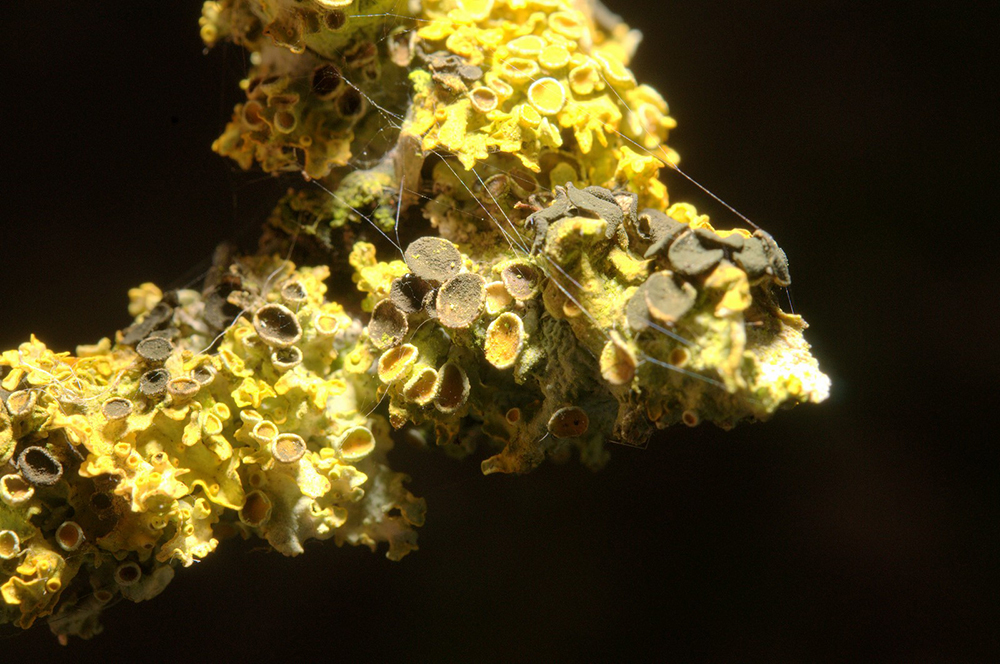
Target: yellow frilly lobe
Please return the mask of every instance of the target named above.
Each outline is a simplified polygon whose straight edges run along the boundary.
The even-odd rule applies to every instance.
[[[391,445],[382,419],[366,416],[365,388],[350,381],[342,360],[356,345],[357,327],[340,306],[324,299],[327,267],[299,268],[276,258],[243,259],[231,266],[229,303],[219,303],[220,292],[163,295],[150,284],[131,292],[138,323],[118,335],[118,340],[58,355],[34,339],[0,356],[5,445],[0,512],[0,565],[5,617],[26,627],[59,606],[59,619],[50,623],[56,633],[94,634],[95,592],[108,599],[119,594],[136,601],[154,596],[170,581],[173,565],[187,566],[211,553],[222,538],[259,536],[286,555],[301,554],[304,540],[336,538],[338,542],[375,546],[386,541],[390,558],[397,559],[416,548],[414,526],[422,524],[424,503],[405,490],[403,478],[383,465]],[[232,323],[211,313],[234,301],[246,311]],[[205,335],[180,336],[185,327],[201,328]],[[159,324],[147,332],[143,324],[155,315]],[[148,333],[138,343],[132,340],[135,330]]]
[[[656,428],[712,422],[728,430],[740,420],[765,420],[783,406],[825,400],[830,386],[803,338],[804,320],[780,310],[778,292],[790,283],[787,257],[769,234],[716,227],[690,204],[670,202],[659,172],[679,159],[665,143],[674,124],[664,99],[627,69],[640,37],[598,2],[559,0],[223,0],[204,4],[200,33],[208,46],[228,39],[251,52],[244,100],[213,147],[245,168],[299,172],[322,186],[291,190],[274,211],[256,257],[220,254],[202,289],[166,291],[147,283],[128,292],[132,326],[73,353],[54,353],[35,337],[0,356],[0,619],[26,627],[44,616],[60,639],[97,634],[101,609],[119,597],[141,602],[160,593],[178,569],[210,555],[226,538],[256,536],[286,555],[297,555],[310,538],[386,548],[394,561],[415,548],[426,505],[386,463],[393,427],[462,457],[483,446],[482,472],[518,473],[574,455],[596,470],[608,459],[607,442],[643,446]],[[291,245],[307,257],[301,266],[280,258]]]
[[[504,155],[511,155],[525,171],[522,178],[546,189],[569,181],[611,187],[636,179],[632,184],[642,197],[644,205],[666,204],[664,187],[652,185],[658,170],[623,166],[634,159],[633,148],[653,155],[658,160],[675,163],[678,155],[663,144],[675,125],[664,99],[650,86],[638,84],[628,66],[639,37],[605,9],[574,1],[528,2],[513,0],[484,3],[456,2],[428,3],[425,8],[426,22],[419,24],[415,34],[425,65],[410,77],[429,75],[430,83],[419,85],[402,131],[418,136],[425,152],[444,151],[454,155],[467,170],[479,165],[504,165]]]

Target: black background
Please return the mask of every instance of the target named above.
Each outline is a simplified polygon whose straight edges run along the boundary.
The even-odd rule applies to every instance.
[[[854,659],[904,662],[983,659],[997,652],[997,453],[984,424],[997,404],[996,146],[990,142],[996,120],[995,22],[982,3],[878,3],[842,0],[674,2],[610,2],[647,36],[633,69],[667,96],[680,128],[670,137],[687,171],[775,235],[791,259],[796,309],[812,324],[807,337],[835,384],[831,401],[726,433],[708,426],[665,431],[644,450],[617,448],[602,473],[549,463],[525,477],[480,477],[476,459],[460,463],[400,446],[393,466],[413,474],[412,491],[428,498],[428,523],[420,531],[420,550],[397,564],[362,549],[316,543],[295,560],[233,541],[187,570],[155,601],[109,609],[102,636],[60,650],[44,624],[0,642],[0,659],[137,661],[338,660],[387,661],[591,661],[595,660],[800,661]],[[251,244],[275,197],[294,181],[241,172],[208,149],[238,98],[245,56],[233,46],[204,53],[196,31],[200,0],[177,2],[23,2],[4,5],[0,262],[0,347],[13,348],[33,332],[58,351],[111,334],[128,321],[126,289],[146,280],[177,287],[196,275],[218,241],[235,238]],[[724,227],[738,221],[672,174],[664,175],[675,200],[693,200]]]

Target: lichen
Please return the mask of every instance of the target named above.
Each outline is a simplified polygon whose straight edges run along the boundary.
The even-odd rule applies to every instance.
[[[368,416],[362,400],[371,393],[370,380],[349,377],[342,360],[360,342],[351,318],[337,304],[324,300],[326,267],[298,268],[277,258],[245,258],[229,268],[245,316],[227,325],[217,345],[196,349],[179,336],[186,309],[176,306],[147,338],[172,349],[165,357],[149,357],[122,343],[100,345],[85,357],[54,353],[35,338],[0,357],[5,384],[16,389],[6,397],[31,393],[30,410],[20,409],[14,430],[19,449],[37,450],[36,468],[6,465],[0,529],[17,536],[4,570],[10,574],[2,589],[9,613],[16,606],[23,628],[55,609],[61,593],[82,570],[92,589],[144,600],[159,592],[168,580],[159,571],[175,563],[185,567],[210,554],[224,536],[260,537],[283,554],[298,555],[305,540],[335,538],[341,542],[390,545],[388,555],[396,560],[417,547],[411,529],[423,521],[423,502],[407,492],[399,476],[384,466],[391,443],[380,415]],[[142,378],[151,371],[164,371],[171,377],[166,390],[150,395],[141,390]],[[61,616],[94,609],[83,592],[62,601]],[[121,560],[134,562],[138,577],[126,583],[109,572]],[[68,557],[64,525],[71,514],[79,532]],[[54,464],[60,467],[61,482],[43,473]],[[58,632],[79,620],[52,622]],[[281,361],[292,349],[298,362]]]
[[[313,186],[290,191],[273,212],[256,255],[220,251],[201,288],[166,291],[147,283],[128,291],[131,326],[73,353],[55,353],[35,337],[0,356],[0,618],[26,628],[45,615],[60,638],[98,634],[100,612],[116,598],[150,600],[183,568],[211,554],[224,539],[257,537],[285,555],[298,555],[310,538],[380,547],[395,561],[414,549],[426,506],[388,464],[392,429],[409,429],[458,458],[480,452],[482,473],[524,473],[546,460],[574,455],[596,470],[609,458],[608,442],[644,446],[656,429],[711,422],[728,430],[741,420],[767,420],[781,407],[825,400],[830,386],[804,340],[805,321],[781,310],[777,294],[791,282],[787,257],[770,235],[759,229],[721,229],[687,203],[671,203],[659,173],[680,159],[665,143],[675,124],[662,97],[628,69],[639,35],[596,2],[561,0],[430,0],[409,4],[385,0],[227,0],[204,3],[200,34],[209,47],[226,39],[249,50],[251,67],[242,85],[247,96],[213,147],[245,168],[301,172]]]

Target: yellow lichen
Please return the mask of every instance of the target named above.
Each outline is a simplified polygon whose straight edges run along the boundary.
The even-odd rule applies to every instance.
[[[77,370],[83,361],[51,351],[34,339],[0,358],[5,374],[34,387],[30,397],[15,402],[20,424],[13,434],[48,437],[56,454],[66,455],[70,444],[85,456],[77,472],[62,479],[70,488],[69,503],[83,516],[76,521],[52,524],[52,531],[4,530],[9,510],[31,511],[61,494],[40,495],[17,474],[3,475],[0,521],[0,549],[8,554],[29,553],[1,590],[5,603],[20,608],[23,627],[51,612],[82,561],[111,556],[166,565],[173,559],[186,566],[212,552],[219,542],[214,530],[222,523],[236,523],[264,537],[285,554],[299,553],[303,538],[340,536],[345,540],[379,541],[377,522],[352,526],[371,533],[339,534],[352,510],[365,509],[364,475],[376,473],[384,458],[371,431],[377,429],[358,409],[334,360],[346,348],[336,331],[347,327],[340,309],[323,302],[320,279],[326,270],[292,271],[305,292],[298,305],[296,343],[306,361],[283,371],[269,369],[271,349],[256,337],[254,326],[244,320],[226,329],[216,356],[206,356],[174,348],[162,366],[172,377],[167,393],[147,398],[141,411],[133,406],[145,368],[128,346],[112,346],[102,356],[108,371],[90,374]],[[44,544],[52,540],[61,550],[86,553],[71,566]],[[87,515],[103,509],[118,515],[99,531]],[[145,594],[168,578],[140,572]],[[244,264],[245,269],[271,273],[275,262],[267,259]],[[315,503],[306,524],[288,505]],[[345,474],[355,478],[350,492],[338,489]],[[255,294],[263,301],[282,288]],[[401,555],[400,542],[393,540],[393,556]],[[376,491],[375,500],[397,499]]]
[[[379,547],[395,561],[414,549],[425,506],[387,465],[391,426],[464,456],[484,445],[483,473],[526,473],[547,458],[572,454],[595,470],[608,459],[607,440],[642,446],[656,428],[768,418],[784,405],[825,400],[830,386],[803,338],[804,320],[781,311],[775,290],[789,284],[788,260],[770,235],[759,230],[718,229],[689,203],[671,203],[660,173],[680,159],[666,142],[675,124],[665,100],[629,70],[638,33],[572,0],[437,0],[406,5],[390,0],[222,0],[204,3],[199,29],[208,46],[227,39],[250,50],[245,95],[213,148],[245,169],[300,173],[320,186],[289,194],[272,216],[258,256],[218,256],[202,290],[168,291],[146,282],[128,293],[133,325],[74,353],[55,353],[34,337],[0,358],[0,618],[27,625],[58,610],[57,634],[93,635],[93,615],[118,596],[138,602],[161,592],[175,572],[211,554],[228,535],[257,536],[285,555],[298,555],[309,538]],[[355,290],[335,283],[337,302],[328,301],[325,279],[349,266]],[[328,265],[296,266],[290,257],[325,255]]]

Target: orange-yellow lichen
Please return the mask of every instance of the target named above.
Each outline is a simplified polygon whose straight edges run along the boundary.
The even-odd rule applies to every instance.
[[[0,618],[25,626],[58,610],[57,634],[95,634],[93,615],[118,596],[139,602],[161,592],[177,568],[206,557],[229,535],[258,536],[286,555],[297,555],[308,538],[387,547],[393,560],[414,549],[425,506],[386,464],[390,428],[410,427],[460,456],[488,445],[482,472],[527,472],[550,455],[562,459],[572,451],[592,469],[606,462],[608,439],[641,446],[656,427],[713,422],[728,429],[742,418],[765,419],[786,404],[823,400],[830,387],[804,342],[802,318],[780,311],[774,290],[790,283],[787,256],[762,230],[718,230],[691,205],[670,202],[659,172],[679,160],[665,142],[675,125],[664,99],[628,69],[639,36],[620,21],[575,0],[439,0],[402,6],[394,0],[222,0],[205,3],[200,26],[207,45],[226,38],[250,50],[244,100],[213,147],[245,168],[301,172],[321,186],[289,194],[273,214],[258,257],[220,256],[200,292],[143,285],[128,292],[133,325],[74,354],[53,352],[35,338],[0,356]],[[336,284],[347,308],[327,300],[325,282],[346,254],[357,293]],[[311,257],[329,253],[331,266],[299,267],[276,256],[276,246]],[[396,257],[379,261],[375,243]]]
[[[366,511],[366,476],[395,481],[379,468],[385,459],[372,432],[379,426],[360,412],[335,361],[351,341],[336,332],[352,325],[340,307],[323,301],[321,280],[329,271],[307,268],[297,271],[279,261],[300,286],[295,311],[267,300],[288,297],[288,281],[256,290],[266,279],[249,279],[245,291],[256,326],[242,319],[225,330],[217,353],[209,355],[172,343],[157,370],[171,377],[162,393],[140,392],[150,361],[126,345],[106,346],[104,351],[81,359],[52,352],[35,339],[0,357],[0,372],[26,389],[12,400],[21,427],[13,430],[15,440],[41,437],[47,446],[19,446],[19,473],[6,472],[0,480],[0,555],[24,560],[0,589],[6,605],[19,607],[23,627],[52,611],[81,564],[92,565],[110,556],[126,562],[116,568],[116,590],[132,598],[144,598],[170,580],[157,570],[175,560],[187,566],[217,547],[216,527],[223,522],[260,535],[285,554],[299,553],[302,539],[317,537],[371,544],[380,540],[378,521],[356,522],[357,532],[342,531],[352,510]],[[79,517],[34,529],[21,516],[42,510],[72,508]],[[373,492],[373,500],[409,502],[401,528],[418,524],[420,509],[408,493]],[[270,343],[302,354],[295,366],[274,367]],[[243,271],[265,275],[275,272],[276,261],[264,258],[243,263]],[[402,556],[407,547],[397,538],[392,541],[391,555]],[[71,453],[81,456],[80,466],[63,466]],[[68,488],[56,492],[35,490],[62,483]],[[305,516],[290,508],[297,504],[307,506]],[[337,489],[348,476],[352,490]],[[74,554],[72,565],[57,551]],[[87,366],[104,367],[92,374]]]
[[[524,343],[524,327],[520,318],[515,314],[508,312],[502,314],[488,326],[484,346],[484,353],[488,362],[499,369],[505,369],[511,367],[518,358]]]
[[[509,111],[473,97],[479,116],[470,114],[466,100],[456,100],[433,84],[420,85],[407,119],[407,131],[421,137],[424,150],[444,148],[455,154],[467,169],[488,159],[491,151],[511,153],[532,171],[543,171],[543,153],[563,146],[559,128],[572,128],[577,148],[582,154],[592,154],[595,144],[605,148],[586,162],[584,180],[596,184],[610,184],[618,172],[624,146],[636,143],[673,163],[677,156],[661,147],[674,124],[661,97],[647,86],[636,86],[635,78],[627,67],[631,49],[618,47],[589,17],[570,2],[551,2],[528,10],[518,2],[497,2],[489,12],[467,12],[458,4],[443,2],[425,8],[425,18],[431,22],[415,31],[419,42],[425,42],[427,52],[442,49],[481,68],[486,82]],[[552,115],[556,124],[550,126],[544,117]]]

